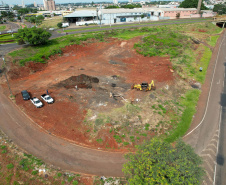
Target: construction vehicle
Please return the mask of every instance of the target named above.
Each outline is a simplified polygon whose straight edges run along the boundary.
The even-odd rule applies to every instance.
[[[155,90],[156,88],[154,84],[154,83],[153,79],[152,81],[149,85],[147,82],[143,82],[140,84],[133,84],[131,88],[132,89],[136,89],[142,91],[146,91]]]

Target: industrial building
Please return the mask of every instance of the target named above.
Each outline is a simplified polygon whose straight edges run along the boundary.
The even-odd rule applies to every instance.
[[[186,18],[201,17],[201,15],[197,13],[197,9],[195,8],[143,8],[127,9],[123,9],[119,8],[121,9],[97,9],[96,11],[92,10],[88,11],[76,11],[72,13],[65,16],[64,16],[66,20],[70,23],[76,23],[76,25],[85,25],[94,23],[97,24],[111,24],[123,22],[134,22],[151,21],[155,21],[169,19],[182,18]],[[214,16],[210,13],[207,14],[203,14],[203,16],[208,17]]]

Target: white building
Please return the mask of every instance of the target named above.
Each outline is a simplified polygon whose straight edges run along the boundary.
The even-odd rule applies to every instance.
[[[113,4],[118,4],[118,0],[113,0]]]

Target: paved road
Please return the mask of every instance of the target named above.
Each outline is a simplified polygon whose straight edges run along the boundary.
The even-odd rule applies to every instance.
[[[224,68],[222,65],[222,67],[224,71],[224,79],[223,90],[221,96],[221,107],[222,111],[221,114],[222,114],[221,119],[219,133],[220,131],[219,144],[217,156],[216,175],[215,185],[222,185],[226,183],[226,82],[225,78],[226,70],[226,54],[224,54],[224,58],[221,59],[224,61]],[[224,50],[226,50],[226,44],[224,44]]]
[[[209,94],[209,98],[208,98],[206,110],[202,121],[197,129],[191,131],[188,136],[184,138],[185,142],[191,145],[199,155],[203,157],[204,161],[204,166],[206,170],[207,174],[203,184],[213,184],[214,182],[216,172],[215,167],[217,155],[218,148],[219,132],[221,132],[219,128],[221,121],[225,121],[223,115],[224,117],[224,106],[222,110],[220,106],[226,105],[226,96],[222,92],[224,84],[224,80],[226,56],[226,31],[222,38],[219,50],[216,57],[215,64],[213,67],[213,70],[210,89]],[[219,146],[219,155],[218,160],[220,160],[222,164],[222,159],[223,154],[220,152],[226,148],[222,146],[225,145],[221,142],[222,138],[221,138]],[[226,177],[224,174],[224,181],[221,182],[226,182]],[[221,111],[222,113],[222,120],[221,117]],[[220,137],[222,137],[223,137],[222,133]],[[217,172],[218,175],[221,172]],[[220,185],[225,183],[219,183]]]
[[[15,143],[28,152],[42,159],[46,162],[67,170],[98,175],[113,176],[122,176],[121,168],[124,161],[121,153],[112,153],[102,152],[77,146],[43,132],[38,127],[34,127],[34,123],[21,113],[1,92],[1,87],[0,89],[0,118],[0,127]],[[224,53],[226,46],[222,45],[221,51],[219,54],[219,60],[216,67],[217,73],[214,74],[213,84],[211,92],[206,116],[201,126],[184,139],[185,141],[193,146],[197,153],[201,154],[208,147],[210,142],[215,135],[218,127],[220,107],[220,96],[222,87],[224,68],[223,61],[224,63]],[[6,51],[10,51],[10,45],[5,47],[9,47]],[[14,44],[12,48],[17,46]]]
[[[42,130],[38,126],[34,126],[35,124],[23,114],[18,109],[13,103],[9,102],[8,98],[1,93],[0,99],[0,115],[1,119],[0,124],[1,130],[5,133],[11,138],[13,142],[28,152],[50,164],[71,171],[97,175],[102,176],[122,176],[122,164],[125,162],[122,153],[115,153],[99,151],[78,146],[58,138],[47,133]]]

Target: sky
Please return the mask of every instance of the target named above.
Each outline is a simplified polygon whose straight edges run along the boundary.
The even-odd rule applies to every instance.
[[[90,3],[89,2],[91,3],[92,1],[95,2],[113,2],[113,0],[55,0],[55,3],[72,3],[85,2],[88,3],[86,2]],[[4,0],[0,0],[0,3],[1,5],[2,3],[1,1],[3,1],[5,3],[10,5],[15,4],[21,5],[22,4],[22,0]],[[34,2],[34,0],[24,0],[24,3],[27,4],[33,4]],[[43,4],[43,0],[35,0],[37,4]],[[118,0],[121,1],[128,1],[126,0]],[[140,1],[138,0],[133,0],[136,1]],[[154,1],[156,0],[151,0]],[[178,0],[173,0],[176,1]],[[163,1],[165,0],[161,0]]]

